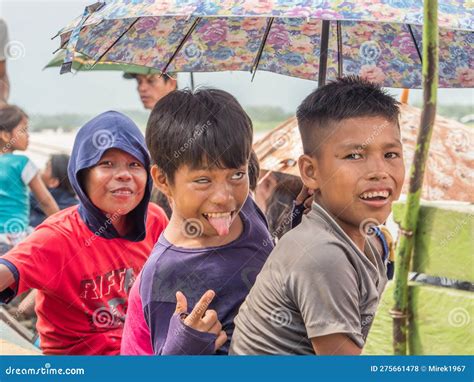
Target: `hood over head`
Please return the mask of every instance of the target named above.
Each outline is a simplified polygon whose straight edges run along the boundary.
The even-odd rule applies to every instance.
[[[146,235],[146,224],[147,210],[152,188],[152,181],[149,173],[150,159],[143,134],[132,120],[126,116],[116,111],[108,111],[97,116],[85,124],[77,133],[68,167],[68,174],[70,182],[80,201],[79,214],[88,227],[95,235],[109,239],[122,238],[132,241],[142,241]],[[120,236],[106,215],[92,203],[80,184],[80,172],[97,164],[105,151],[112,148],[119,149],[133,156],[142,163],[148,174],[145,192],[142,201],[128,215],[130,221],[135,223],[133,228],[124,236]]]

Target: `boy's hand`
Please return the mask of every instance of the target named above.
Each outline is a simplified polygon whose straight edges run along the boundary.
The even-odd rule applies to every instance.
[[[195,306],[191,313],[184,318],[183,323],[188,326],[198,331],[212,333],[218,336],[215,342],[215,350],[219,349],[227,340],[227,335],[222,329],[222,325],[218,319],[217,312],[214,310],[209,310],[207,309],[215,296],[215,291],[209,290],[203,294],[203,295]],[[178,291],[176,294],[177,303],[175,313],[180,314],[187,314],[187,300],[184,294]]]
[[[295,201],[297,206],[298,205],[304,204],[305,209],[304,212],[306,215],[311,209],[311,205],[313,201],[313,197],[314,191],[303,185],[303,186]]]

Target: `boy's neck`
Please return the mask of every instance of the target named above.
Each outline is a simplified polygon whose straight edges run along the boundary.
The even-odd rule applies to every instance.
[[[213,235],[211,236],[203,235],[193,238],[187,237],[183,232],[183,228],[184,220],[173,213],[167,226],[163,234],[167,241],[178,247],[189,248],[202,248],[217,247],[225,245],[239,238],[242,233],[244,228],[242,220],[239,213],[231,224],[229,234],[223,236]]]
[[[125,236],[128,232],[130,228],[127,223],[127,217],[122,215],[118,217],[111,218],[107,216],[108,218],[112,220],[112,224],[115,229],[120,236]]]
[[[351,239],[360,250],[363,254],[365,251],[366,236],[361,233],[359,227],[355,227],[342,221],[338,219],[333,216],[333,217],[341,228]]]
[[[359,226],[355,226],[351,224],[347,223],[336,216],[332,213],[316,198],[316,203],[326,211],[339,226],[349,237],[361,251],[364,254],[365,248],[366,236],[362,233]]]

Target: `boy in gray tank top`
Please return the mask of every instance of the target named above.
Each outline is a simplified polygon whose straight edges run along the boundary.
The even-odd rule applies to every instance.
[[[403,154],[398,121],[399,113],[398,103],[378,86],[356,77],[348,77],[336,81],[316,90],[305,99],[298,109],[297,115],[304,151],[299,160],[300,173],[304,184],[315,193],[311,212],[303,218],[302,223],[283,237],[268,258],[251,291],[242,305],[236,318],[230,354],[360,354],[362,350],[382,293],[387,281],[386,269],[373,227],[384,223],[391,211],[391,203],[399,198],[404,178]]]

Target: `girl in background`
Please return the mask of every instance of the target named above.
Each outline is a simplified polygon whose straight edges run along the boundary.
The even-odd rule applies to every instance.
[[[0,256],[4,254],[28,235],[29,213],[28,186],[37,199],[40,207],[47,216],[51,215],[59,211],[57,204],[47,189],[40,176],[37,168],[27,156],[14,153],[14,151],[25,151],[28,146],[28,115],[17,106],[9,105],[0,108]]]

